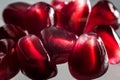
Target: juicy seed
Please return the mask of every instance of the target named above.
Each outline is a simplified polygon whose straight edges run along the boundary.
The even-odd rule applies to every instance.
[[[70,56],[69,61],[68,59],[69,68],[71,75],[77,79],[82,80],[87,80],[97,78],[101,76],[107,71],[108,67],[108,59],[106,51],[102,42],[102,41],[98,35],[91,33],[87,34],[82,34],[78,39],[74,47],[73,51]]]
[[[43,45],[40,39],[34,35],[28,35],[24,37],[23,37],[19,40],[16,48],[18,55],[19,60],[21,68],[21,70],[23,73],[24,74],[30,78],[32,79],[39,80],[47,79],[56,75],[57,71],[56,69],[56,65],[51,62],[50,58],[49,58],[45,49],[43,46]]]

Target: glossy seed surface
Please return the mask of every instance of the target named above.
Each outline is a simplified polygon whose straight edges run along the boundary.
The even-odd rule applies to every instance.
[[[17,57],[17,55],[15,51],[14,46],[15,44],[13,40],[9,39],[0,39],[0,80],[8,80],[12,78],[18,73],[20,68],[19,67],[19,63]]]
[[[106,51],[102,42],[99,36],[93,33],[88,33],[90,34],[82,34],[78,39],[73,50],[73,51],[70,56],[69,61],[68,59],[69,68],[71,75],[77,79],[82,80],[88,80],[100,77],[101,76],[107,71],[108,67],[108,58],[106,52]]]
[[[22,29],[18,26],[16,26],[11,24],[7,24],[0,27],[0,39],[5,39],[3,38],[9,39],[13,39],[16,43],[18,40],[18,39],[26,35],[26,34],[23,29]]]
[[[101,25],[99,26],[95,29],[95,32],[101,37],[103,42],[104,42],[105,48],[106,48],[109,59],[109,62],[112,64],[116,64],[120,63],[120,39],[118,35],[114,29],[110,26]]]
[[[24,20],[27,8],[31,5],[30,4],[23,2],[16,2],[9,4],[3,11],[3,19],[6,24],[13,24],[19,26],[23,29],[25,29],[24,22]]]
[[[93,7],[89,17],[87,25],[85,29],[85,32],[89,32],[93,30],[95,26],[96,27],[98,25],[111,25],[111,27],[115,28],[113,29],[118,29],[119,28],[120,20],[120,13],[113,3],[108,0],[101,0]]]
[[[39,38],[34,35],[28,35],[22,38],[18,41],[17,48],[16,47],[17,51],[19,60],[21,68],[21,70],[23,73],[24,74],[30,78],[33,79],[38,80],[42,80],[55,76],[57,72],[56,67],[50,60],[50,59],[47,54],[46,50],[44,48],[42,43],[39,39]]]
[[[52,60],[57,64],[63,63],[68,61],[68,56],[69,58],[70,53],[72,50],[75,43],[77,39],[77,37],[73,34],[68,32],[63,29],[54,27],[48,27],[50,28],[46,28],[41,31],[41,35],[46,49],[47,50],[49,55],[50,55]]]
[[[39,2],[35,4],[28,8],[27,12],[26,13],[26,18],[25,22],[26,28],[30,34],[31,33],[37,35],[39,35],[40,31],[46,27],[49,27],[55,25],[56,21],[55,22],[55,17],[56,15],[53,7],[47,3],[43,2]]]
[[[73,0],[68,3],[64,4],[64,8],[63,6],[62,9],[58,10],[60,9],[56,9],[57,13],[58,11],[57,19],[58,19],[57,23],[57,27],[61,27],[67,30],[68,31],[69,31],[77,35],[79,35],[83,33],[84,27],[85,27],[88,16],[91,10],[91,8],[90,1],[88,0]]]

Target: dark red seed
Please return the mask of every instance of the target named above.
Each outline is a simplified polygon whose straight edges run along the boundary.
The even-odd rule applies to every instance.
[[[36,35],[40,34],[40,31],[46,27],[49,27],[55,25],[56,21],[55,17],[56,15],[53,7],[50,5],[44,2],[39,2],[35,4],[28,8],[26,15],[26,19],[25,22],[26,20],[25,26],[26,24],[26,28],[30,34],[31,33],[32,33]]]
[[[111,64],[115,64],[120,63],[120,40],[118,35],[114,29],[110,26],[101,25],[101,26],[96,27],[95,31],[98,35],[99,33],[99,35],[102,39],[102,41],[103,41],[107,51],[109,59],[109,61]]]
[[[55,10],[59,12],[68,2],[67,2],[64,0],[52,0],[51,4],[54,8]]]
[[[55,63],[52,63],[48,55],[47,54],[47,53],[40,39],[37,37],[33,35],[28,35],[22,38],[18,41],[17,48],[16,47],[17,51],[19,60],[21,68],[21,70],[23,73],[24,74],[30,78],[34,80],[44,80],[51,77],[55,76],[57,72],[56,67],[54,64]]]
[[[3,18],[4,22],[8,24],[12,24],[20,26],[24,29],[25,29],[23,25],[24,25],[24,19],[27,8],[31,5],[30,4],[23,2],[15,2],[10,4],[4,9],[3,14]]]
[[[0,39],[6,38],[9,39],[13,39],[14,41],[18,41],[19,37],[20,39],[21,37],[26,35],[26,32],[25,34],[24,29],[23,31],[20,27],[12,25],[13,24],[7,24],[0,27]]]
[[[52,0],[51,4],[55,10],[56,12],[57,21],[56,26],[59,27],[63,27],[62,18],[63,20],[62,11],[61,10],[69,3],[64,0]]]
[[[15,44],[13,40],[9,39],[0,39],[0,80],[8,80],[14,77],[19,71],[19,65],[16,53],[14,47]]]
[[[118,10],[113,3],[112,3],[108,0],[101,0],[93,7],[91,12],[89,18],[86,28],[85,27],[85,32],[89,32],[95,28],[93,27],[96,27],[98,25],[111,25],[111,27],[115,28],[113,29],[118,29],[120,22],[120,14]]]
[[[62,8],[59,12],[57,16],[57,18],[59,22],[57,23],[57,27],[61,27],[77,35],[79,35],[83,33],[84,28],[86,24],[87,19],[91,9],[90,2],[89,0],[74,0],[72,1],[71,1]]]
[[[93,33],[88,33],[90,34],[82,34],[78,39],[74,47],[73,52],[72,52],[68,61],[70,73],[73,74],[71,75],[77,79],[82,80],[88,80],[100,77],[101,76],[107,71],[108,67],[108,58],[106,52],[106,51],[102,42],[99,36]]]
[[[66,31],[63,29],[58,28],[54,27],[48,27],[50,28],[46,28],[41,31],[42,38],[47,51],[48,51],[48,53],[53,61],[57,64],[64,63],[67,61],[68,61],[68,56],[69,58],[70,53],[72,50],[75,43],[77,39],[75,35]]]

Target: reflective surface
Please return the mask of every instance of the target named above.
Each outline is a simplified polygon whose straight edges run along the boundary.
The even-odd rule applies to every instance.
[[[120,71],[120,64],[116,65],[110,65],[108,70],[106,74],[101,77],[95,80],[119,80],[120,78],[120,73],[119,75]],[[60,65],[58,65],[58,72],[57,76],[49,80],[75,80],[70,74],[68,68],[67,63]],[[17,1],[15,2],[19,1],[17,0],[1,0],[0,3],[0,25],[4,25],[2,18],[2,11],[4,8],[5,7],[10,3]],[[31,80],[20,73],[17,75],[17,76],[10,80]],[[19,0],[20,1],[28,2],[32,4],[38,2],[38,0]],[[120,1],[118,0],[111,0],[113,3],[114,1],[114,3],[117,7],[117,9],[118,7],[120,11],[119,5],[120,6],[119,2],[120,4]],[[93,6],[98,0],[91,0]],[[44,1],[49,2],[52,0],[39,0],[40,1]],[[118,31],[118,34],[120,34],[120,28]]]

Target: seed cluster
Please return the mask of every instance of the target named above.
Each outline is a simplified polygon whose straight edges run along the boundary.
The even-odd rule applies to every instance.
[[[69,71],[71,75],[76,79],[81,80],[89,80],[98,78],[105,74],[109,68],[109,64],[116,64],[120,63],[120,39],[116,31],[119,29],[120,23],[120,13],[113,3],[108,0],[99,0],[92,8],[91,5],[90,0],[72,0],[68,2],[64,0],[51,0],[51,4],[44,2],[38,2],[34,4],[31,4],[23,2],[18,2],[10,3],[3,11],[3,15],[2,15],[5,25],[0,27],[0,80],[8,80],[16,76],[20,70],[24,75],[33,80],[45,80],[50,79],[56,76],[58,72],[57,65],[62,64],[68,62]]]

